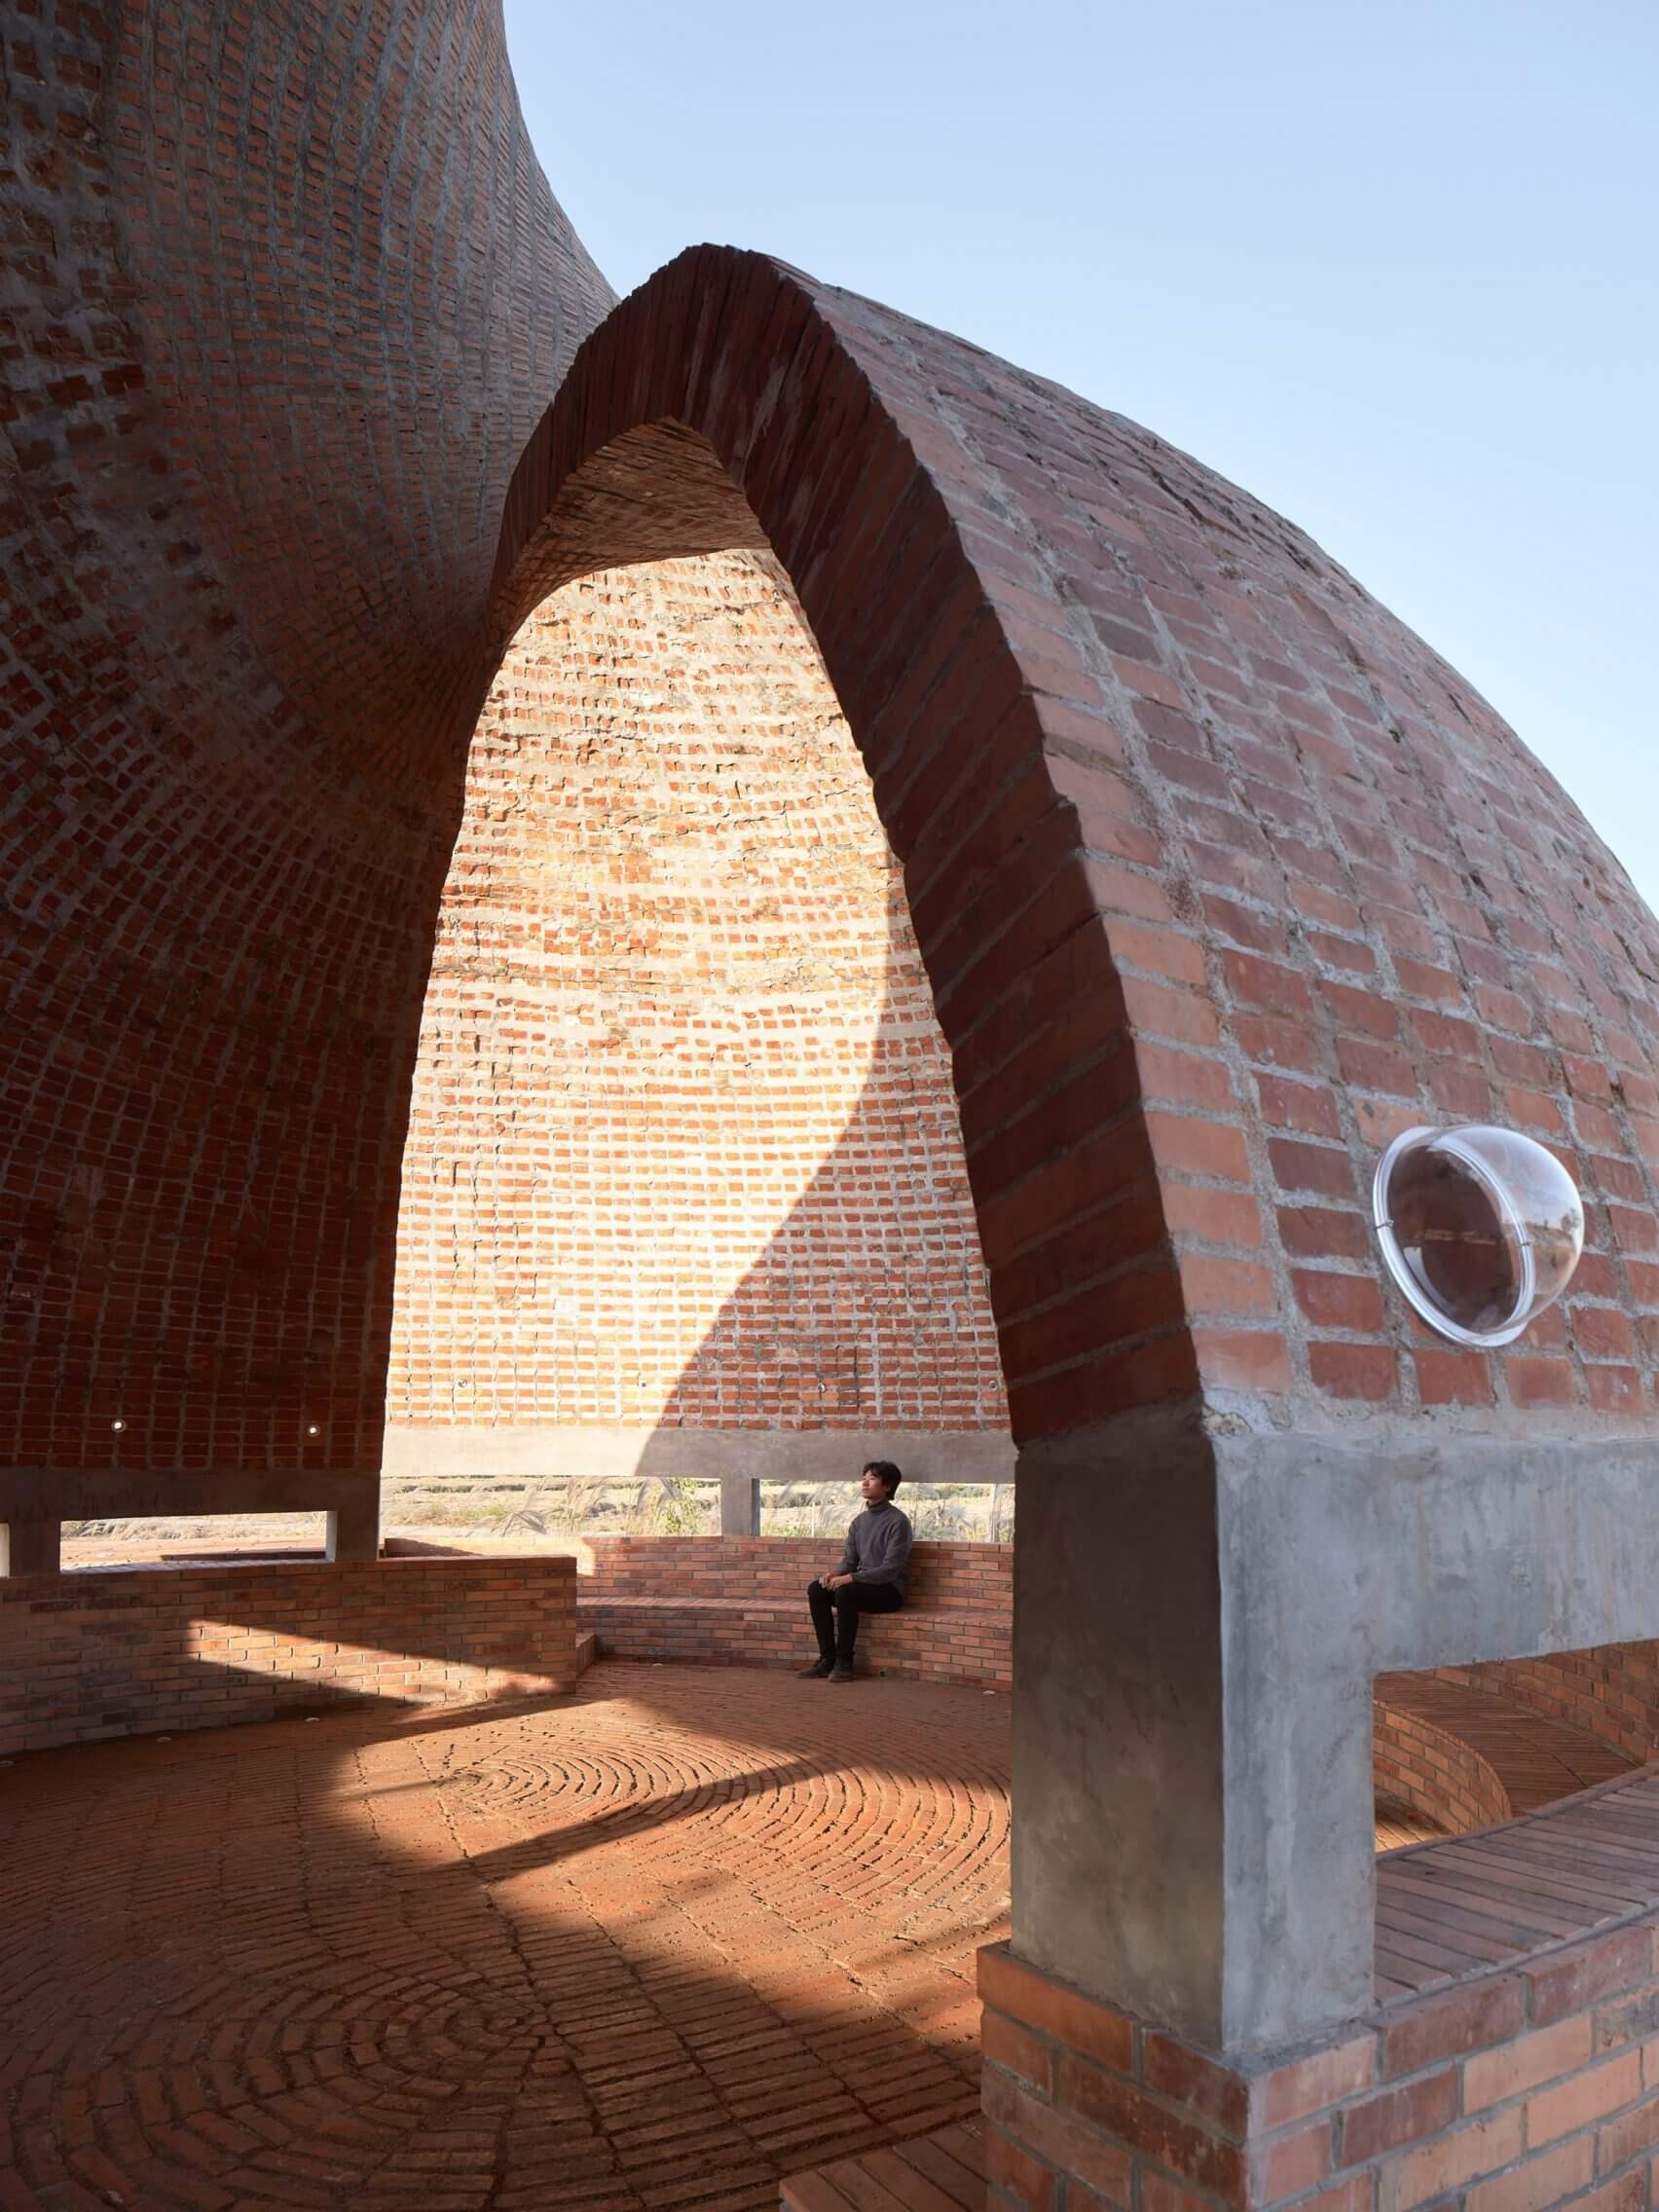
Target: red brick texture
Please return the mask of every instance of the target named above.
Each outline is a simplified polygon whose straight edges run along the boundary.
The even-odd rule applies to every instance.
[[[431,1707],[551,1694],[571,1688],[575,1677],[575,1562],[558,1557],[498,1561],[451,1559],[249,1567],[92,1571],[0,1581],[0,1754],[121,1736],[219,1726],[364,1699]]]
[[[1642,1641],[1440,1672],[1443,1681],[1500,1696],[1613,1747],[1638,1762],[1659,1757],[1659,1643]]]
[[[764,1674],[727,1674],[713,1702],[708,1672],[604,1664],[560,1701],[435,1714],[358,1712],[317,1721],[53,1751],[0,1776],[0,1825],[10,1908],[0,1925],[0,2194],[10,2212],[99,2212],[115,2198],[135,2212],[296,2212],[355,2203],[437,2212],[777,2212],[781,2179],[801,2167],[926,2134],[976,2110],[978,2067],[975,1950],[1003,1932],[1007,1902],[1007,1704],[971,1691],[887,1682],[845,1696]]]
[[[1514,1810],[1502,1779],[1491,1761],[1458,1738],[1450,1727],[1405,1706],[1377,1699],[1373,1714],[1373,1767],[1378,1797],[1395,1799],[1452,1834],[1466,1832],[1509,1820]]]
[[[468,736],[493,660],[482,625],[502,491],[540,408],[610,295],[549,195],[522,126],[497,1],[436,13],[422,0],[96,6],[38,0],[0,9],[0,291],[6,334],[0,394],[0,875],[6,913],[0,997],[0,1462],[85,1467],[371,1467],[378,1463],[408,1074]]]
[[[1542,2212],[1572,2203],[1589,2212],[1643,2212],[1652,2202],[1659,2118],[1659,1972],[1654,1916],[1499,1973],[1387,2009],[1317,2048],[1241,2068],[1205,2054],[1027,1968],[1000,1947],[981,1953],[987,2208],[1022,2212]]]
[[[969,1165],[1016,1436],[1048,1433],[1195,1386],[1349,1405],[1532,1407],[1545,1381],[1562,1408],[1652,1410],[1659,1234],[1653,1227],[1659,932],[1579,817],[1490,710],[1298,534],[1146,433],[967,347],[754,256],[710,248],[687,253],[618,309],[586,344],[513,479],[499,556],[501,636],[566,578],[604,565],[769,542],[794,584],[871,777],[953,1061]],[[1368,1163],[1402,1124],[1450,1115],[1508,1119],[1555,1142],[1587,1192],[1592,1240],[1571,1313],[1545,1322],[1517,1353],[1447,1364],[1393,1300],[1379,1299],[1363,1201]]]
[[[656,276],[569,358],[609,300],[529,155],[494,4],[434,17],[414,0],[100,11],[50,0],[5,18],[8,347],[0,528],[7,738],[20,771],[0,866],[15,929],[4,978],[4,1448],[23,1465],[374,1466],[383,1430],[400,1166],[423,990],[472,731],[496,658],[548,593],[602,568],[771,546],[793,583],[870,776],[947,1043],[1015,1432],[1033,1438],[1196,1386],[1355,1409],[1441,1404],[1560,1417],[1650,1418],[1659,1323],[1655,926],[1579,817],[1485,704],[1292,529],[1149,434],[966,346],[749,254],[698,248]],[[1490,1114],[1534,1130],[1568,1159],[1590,1200],[1590,1252],[1571,1304],[1504,1356],[1452,1360],[1375,1289],[1360,1195],[1375,1149],[1407,1120]],[[515,452],[492,596],[488,542]]]
[[[1374,1704],[1374,1767],[1378,1795],[1395,1798],[1451,1833],[1463,1833],[1506,1821],[1616,1778],[1641,1762],[1638,1757],[1590,1728],[1544,1715],[1537,1707],[1505,1694],[1503,1667],[1491,1667],[1425,1675],[1380,1676]]]
[[[810,1580],[833,1567],[840,1551],[837,1540],[602,1537],[587,1540],[592,1568],[577,1582],[580,1626],[597,1631],[603,1651],[629,1658],[784,1667],[809,1664],[817,1655],[805,1594]],[[913,1549],[905,1606],[897,1614],[869,1616],[861,1623],[857,1656],[860,1671],[909,1679],[1006,1687],[1012,1684],[1012,1546],[926,1541]]]
[[[964,1431],[1008,1423],[946,1051],[866,772],[787,586],[763,557],[740,552],[588,576],[552,595],[518,632],[486,704],[468,757],[465,808],[441,908],[404,1158],[388,1417],[394,1428],[615,1426]]]

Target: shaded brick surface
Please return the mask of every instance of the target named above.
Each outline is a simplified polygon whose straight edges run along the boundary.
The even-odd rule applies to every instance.
[[[520,120],[498,3],[437,12],[416,0],[98,6],[0,6],[0,310],[6,332],[0,415],[0,1454],[24,1466],[372,1466],[381,1435],[396,1199],[409,1065],[468,737],[492,661],[482,623],[500,498],[516,457],[578,340],[611,299],[546,189]]]

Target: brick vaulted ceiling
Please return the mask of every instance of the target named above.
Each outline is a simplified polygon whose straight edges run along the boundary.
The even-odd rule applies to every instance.
[[[868,771],[948,1046],[1015,1432],[1031,1437],[1197,1386],[1320,1419],[1454,1401],[1479,1419],[1650,1418],[1654,1406],[1659,933],[1582,819],[1487,706],[1299,533],[1150,434],[966,346],[746,253],[688,253],[617,310],[549,195],[526,141],[494,5],[68,6],[2,8],[7,128],[0,518],[6,737],[0,1447],[26,1464],[370,1465],[382,1425],[402,1138],[437,904],[462,804],[467,743],[499,654],[550,591],[627,564],[769,547],[790,576]],[[1376,1146],[1411,1120],[1493,1116],[1564,1149],[1590,1199],[1591,1248],[1571,1305],[1500,1358],[1437,1349],[1380,1295],[1359,1193]]]

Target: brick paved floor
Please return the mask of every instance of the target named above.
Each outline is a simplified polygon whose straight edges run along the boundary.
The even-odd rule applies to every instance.
[[[36,1754],[0,1776],[0,2207],[420,2206],[727,2212],[778,2203],[778,2176],[972,2114],[977,2097],[974,1952],[1006,1928],[1007,1703],[973,1690],[871,1679],[844,1691],[776,1674],[606,1663],[570,1699],[514,1714],[354,1714]]]

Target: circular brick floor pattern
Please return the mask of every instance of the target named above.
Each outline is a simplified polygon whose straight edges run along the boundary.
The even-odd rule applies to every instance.
[[[0,2208],[419,2205],[421,2212],[537,2205],[626,2212],[775,2206],[778,2175],[972,2113],[977,2100],[974,1952],[1006,1931],[1008,1704],[976,1691],[872,1679],[844,1690],[772,1674],[610,1663],[551,1708],[396,1716],[375,1712],[38,1754],[0,1777]]]

